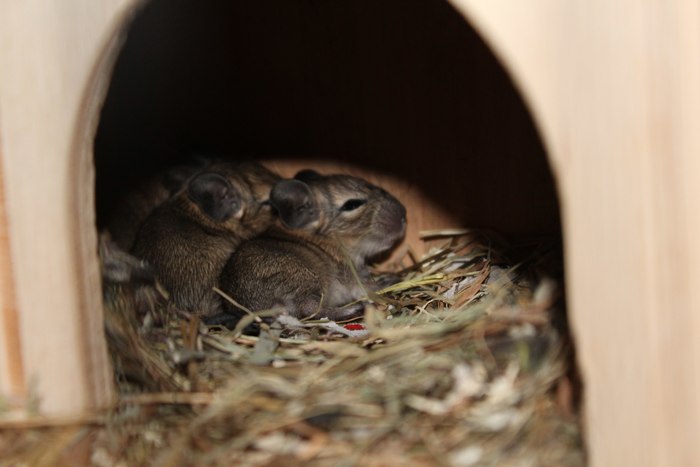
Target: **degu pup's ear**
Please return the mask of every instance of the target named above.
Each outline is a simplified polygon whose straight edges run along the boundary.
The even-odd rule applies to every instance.
[[[283,180],[275,184],[270,194],[270,203],[277,211],[284,224],[291,228],[303,228],[308,226],[319,219],[319,212],[318,208],[314,202],[310,188],[306,183],[298,180]]]
[[[242,209],[241,195],[226,178],[217,173],[211,172],[205,172],[194,177],[188,184],[188,194],[190,198],[200,209],[204,213],[215,221],[222,222],[234,217],[240,216]]]
[[[295,180],[298,180],[306,183],[323,178],[323,175],[312,169],[305,169],[298,172],[294,177]]]

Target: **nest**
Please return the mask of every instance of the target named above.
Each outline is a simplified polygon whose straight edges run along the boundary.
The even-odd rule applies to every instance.
[[[312,319],[301,321],[283,315],[270,324],[252,312],[236,330],[205,326],[198,319],[173,308],[163,290],[129,276],[127,281],[105,282],[106,328],[120,394],[118,404],[107,414],[71,425],[3,433],[0,439],[0,456],[7,461],[35,465],[81,460],[94,465],[402,465],[583,465],[585,461],[578,421],[572,397],[571,354],[564,329],[558,322],[562,309],[561,291],[550,266],[557,263],[556,249],[527,244],[527,258],[493,235],[463,231],[428,232],[431,248],[423,258],[407,253],[390,274],[401,281],[375,293],[369,293],[365,316],[361,323],[336,323]],[[261,331],[256,337],[242,332],[255,321]]]

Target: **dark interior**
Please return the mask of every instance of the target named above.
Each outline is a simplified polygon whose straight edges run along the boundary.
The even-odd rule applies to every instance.
[[[505,233],[560,233],[558,200],[545,152],[528,111],[507,73],[477,34],[445,0],[152,0],[135,17],[116,65],[95,142],[98,223],[102,226],[116,198],[136,181],[193,153],[253,157],[314,158],[355,164],[406,179],[460,218],[465,226],[491,227]]]

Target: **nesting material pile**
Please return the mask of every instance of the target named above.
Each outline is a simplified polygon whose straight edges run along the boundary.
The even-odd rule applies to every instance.
[[[78,426],[35,430],[36,438],[13,439],[5,432],[0,448],[3,458],[35,464],[80,456],[95,465],[493,465],[583,465],[584,457],[576,415],[571,410],[569,377],[570,353],[563,333],[552,324],[561,294],[555,281],[543,280],[539,271],[547,252],[537,251],[529,258],[514,264],[506,245],[495,246],[494,237],[465,231],[430,233],[432,247],[424,259],[408,255],[393,269],[401,281],[371,296],[363,322],[352,324],[282,318],[269,325],[263,322],[258,337],[235,331],[206,326],[169,305],[163,293],[148,285],[106,284],[106,329],[113,353],[121,400],[110,413]]]

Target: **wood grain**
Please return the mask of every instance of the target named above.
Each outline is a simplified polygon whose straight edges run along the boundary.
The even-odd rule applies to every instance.
[[[3,178],[11,260],[17,309],[19,313],[19,341],[25,391],[31,386],[42,413],[49,415],[74,414],[90,409],[103,407],[111,401],[111,382],[102,326],[91,172],[92,159],[90,145],[95,126],[86,117],[99,110],[99,96],[93,83],[96,73],[103,80],[111,71],[105,66],[98,71],[105,48],[112,42],[131,1],[90,2],[73,0],[51,6],[39,1],[5,2],[0,5],[0,102]],[[82,108],[87,102],[93,106],[92,111]]]
[[[0,163],[0,393],[12,408],[17,408],[23,400],[26,393],[25,381],[19,335],[19,318],[15,301],[14,281],[10,253],[10,240],[8,234],[7,217],[5,207],[5,201],[2,164]],[[2,138],[0,138],[0,162],[2,161]]]
[[[700,250],[696,239],[700,227],[699,194],[700,104],[700,10],[696,2],[626,1],[619,2],[535,0],[524,2],[455,0],[508,64],[537,117],[558,180],[563,212],[569,309],[584,379],[588,443],[592,465],[700,465],[696,447],[700,424],[700,298]]]
[[[700,220],[696,203],[700,200],[700,134],[695,130],[700,119],[700,7],[695,2],[559,0],[453,0],[493,47],[533,113],[556,178],[564,228],[569,305],[585,386],[587,431],[592,465],[699,465],[695,446],[700,427],[700,278]],[[260,157],[273,156],[295,144],[294,159],[311,154],[317,163],[330,160],[361,166],[383,177],[400,175],[395,190],[407,203],[421,205],[413,225],[432,228],[443,222],[476,220],[512,229],[553,228],[551,191],[534,189],[536,220],[518,212],[488,217],[503,199],[487,199],[487,209],[474,209],[468,196],[485,191],[467,188],[458,176],[444,180],[451,197],[447,207],[412,190],[431,186],[416,162],[417,155],[441,155],[447,166],[488,190],[491,163],[506,168],[512,192],[531,194],[516,175],[527,174],[530,180],[549,184],[544,153],[532,131],[516,125],[527,136],[503,143],[509,121],[495,125],[513,106],[507,102],[493,114],[488,107],[500,95],[490,87],[483,102],[467,92],[493,80],[472,81],[468,72],[499,65],[484,47],[458,49],[466,37],[478,37],[442,9],[419,11],[431,2],[371,3],[363,2],[281,2],[263,18],[258,15],[260,2],[227,2],[231,20],[208,29],[206,8],[196,17],[174,7],[153,20],[171,29],[159,62],[175,81],[144,80],[142,90],[162,90],[151,103],[155,113],[133,111],[148,93],[129,98],[129,85],[109,99],[103,117],[133,116],[133,127],[103,127],[97,141],[105,156],[98,160],[98,196],[107,203],[112,181],[99,174],[127,173],[143,154],[171,162],[179,151],[203,149],[197,138],[212,137],[212,149],[243,154],[264,143]],[[0,135],[10,260],[0,254],[3,288],[13,288],[19,319],[21,365],[0,367],[0,387],[7,391],[10,374],[24,372],[24,384],[34,376],[46,413],[76,413],[109,400],[103,341],[85,337],[100,322],[92,202],[89,142],[102,87],[110,72],[104,56],[133,0],[67,0],[53,7],[37,0],[0,3]],[[3,337],[16,325],[6,312],[12,294],[3,293]],[[480,157],[482,150],[495,157],[497,142],[510,151],[506,159]],[[209,47],[193,41],[197,31],[211,31]],[[219,69],[215,65],[232,51],[237,62]],[[476,115],[462,112],[471,101],[480,105]],[[424,89],[408,101],[400,90]],[[132,129],[145,132],[136,139],[121,139]],[[445,42],[426,42],[437,29]],[[193,56],[201,68],[191,69],[185,58]],[[518,160],[522,140],[531,145]],[[412,25],[388,35],[387,28]],[[282,36],[288,48],[275,48]],[[3,350],[14,345],[4,338]],[[400,49],[408,37],[411,48]],[[466,94],[450,93],[461,86]],[[342,83],[338,93],[330,83]]]

